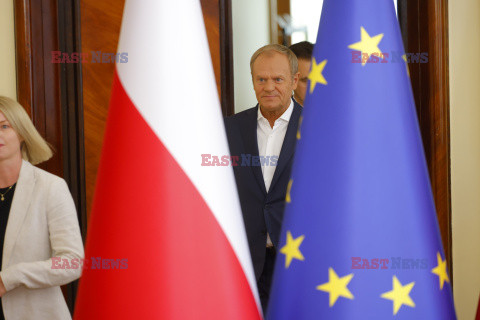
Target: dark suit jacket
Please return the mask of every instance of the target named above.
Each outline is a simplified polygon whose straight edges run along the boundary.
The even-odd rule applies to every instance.
[[[246,160],[246,155],[259,156],[257,141],[257,114],[258,106],[244,111],[225,119],[225,124],[231,155],[239,157],[238,164],[233,166],[248,240],[256,278],[259,279],[262,272],[265,260],[267,234],[267,230],[275,247],[278,247],[285,205],[286,190],[290,177],[296,142],[296,136],[302,107],[294,101],[294,108],[288,126],[269,192],[266,192],[261,166],[249,165],[242,166],[242,160]]]

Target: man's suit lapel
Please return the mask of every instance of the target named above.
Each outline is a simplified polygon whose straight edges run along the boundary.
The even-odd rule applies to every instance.
[[[33,166],[30,163],[23,161],[16,187],[9,215],[5,236],[2,260],[2,269],[8,265],[16,240],[27,213],[30,204],[32,192],[33,192],[35,184],[35,179]]]
[[[251,157],[258,157],[259,155],[257,137],[257,126],[258,104],[257,107],[251,110],[251,112],[246,119],[245,124],[241,126],[242,138],[244,143],[246,155],[251,155]],[[267,193],[263,177],[262,171],[260,166],[256,166],[250,165],[254,175],[264,194]],[[242,160],[240,159],[240,165]]]
[[[294,109],[291,116],[287,129],[276,168],[274,174],[270,188],[272,190],[286,166],[289,161],[292,157],[294,153],[297,137],[296,139],[298,129],[299,121],[300,116],[302,111],[302,107],[298,103],[294,102]]]

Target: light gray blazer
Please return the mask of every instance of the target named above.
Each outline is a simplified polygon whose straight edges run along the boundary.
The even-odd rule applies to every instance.
[[[1,299],[4,313],[6,320],[25,319],[51,320],[58,319],[72,319],[61,291],[60,286],[79,278],[81,273],[81,268],[73,269],[52,269],[52,257],[60,257],[64,259],[83,259],[84,251],[76,211],[72,197],[64,180],[41,169],[34,167],[29,162],[23,161],[9,215],[5,236],[3,251],[3,258],[0,275],[7,291]]]

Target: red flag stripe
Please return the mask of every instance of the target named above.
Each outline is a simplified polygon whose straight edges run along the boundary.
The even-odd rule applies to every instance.
[[[88,237],[86,256],[107,259],[128,259],[128,269],[105,270],[89,269],[84,271],[80,285],[74,319],[260,319],[256,303],[244,272],[227,238],[202,197],[187,176],[142,117],[126,93],[117,75],[115,75],[108,119]]]

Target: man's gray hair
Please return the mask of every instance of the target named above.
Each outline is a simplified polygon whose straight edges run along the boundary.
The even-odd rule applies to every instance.
[[[272,52],[276,52],[282,54],[286,56],[289,62],[291,74],[292,78],[298,71],[298,61],[296,56],[288,47],[278,44],[270,44],[264,46],[259,49],[253,54],[251,58],[250,63],[251,74],[253,75],[253,65],[256,59],[262,54],[268,54]]]

